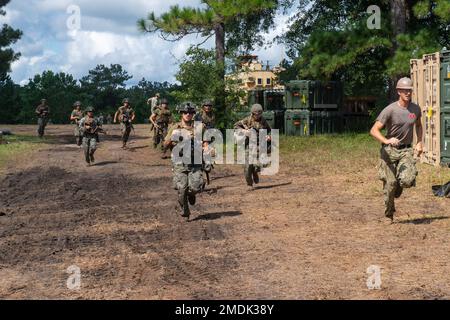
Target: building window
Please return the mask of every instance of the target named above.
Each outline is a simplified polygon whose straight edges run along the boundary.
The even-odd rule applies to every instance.
[[[262,85],[262,78],[258,78],[257,83],[259,84],[257,85]]]
[[[271,84],[271,79],[269,78],[266,79],[266,84],[269,85]]]

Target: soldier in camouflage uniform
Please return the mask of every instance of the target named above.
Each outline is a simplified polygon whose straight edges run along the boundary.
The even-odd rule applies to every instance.
[[[262,116],[263,110],[262,106],[259,104],[254,104],[251,108],[251,115],[236,123],[234,127],[236,129],[240,129],[245,130],[244,132],[246,136],[245,147],[245,160],[244,173],[247,184],[251,189],[254,184],[259,184],[259,178],[258,174],[261,170],[261,163],[254,164],[250,163],[249,158],[249,152],[250,154],[249,145],[250,145],[248,136],[249,137],[253,128],[256,131],[257,139],[259,139],[259,129],[267,129],[267,141],[270,142],[271,141],[270,130],[271,130],[270,126],[267,122]],[[259,142],[257,144],[259,147]]]
[[[134,121],[135,117],[135,113],[133,109],[131,107],[127,98],[126,97],[123,101],[123,105],[119,108],[115,114],[114,119],[114,123],[116,123],[118,118],[121,124],[122,134],[122,141],[123,143],[122,148],[126,148],[126,143],[128,142],[129,136],[133,127],[132,122]]]
[[[168,157],[166,153],[168,149],[164,147],[163,140],[167,135],[169,123],[170,125],[173,121],[171,111],[169,110],[168,99],[162,99],[159,107],[156,107],[155,112],[151,115],[150,120],[154,127],[153,138],[153,145],[155,150],[159,144],[161,144],[162,158],[165,159]]]
[[[44,134],[45,128],[47,124],[49,117],[49,107],[47,104],[47,100],[45,99],[41,99],[41,104],[36,107],[35,113],[37,114],[38,118],[38,134],[40,138],[42,138]]]
[[[199,149],[195,146],[194,133],[194,120],[195,108],[191,102],[186,102],[179,110],[182,116],[181,121],[172,125],[169,130],[164,142],[165,147],[172,149],[177,143],[174,137],[175,133],[181,134],[183,133],[190,137],[191,153],[191,158],[189,163],[184,163],[180,160],[172,159],[173,165],[173,181],[174,187],[178,192],[178,201],[182,212],[181,216],[186,217],[190,216],[189,204],[194,205],[196,202],[196,194],[201,192],[203,184],[203,173],[201,161],[199,165],[194,162],[194,150]],[[207,142],[199,141],[199,148],[205,148],[208,144]],[[204,128],[202,124],[202,134],[204,130]]]
[[[76,101],[73,105],[75,109],[72,112],[70,117],[70,121],[75,124],[74,133],[75,138],[78,146],[81,146],[82,142],[82,133],[80,130],[79,122],[83,117],[83,113],[81,109],[81,103],[80,101]]]
[[[195,121],[199,121],[203,123],[204,124],[206,129],[210,129],[215,128],[215,123],[216,119],[215,115],[213,111],[213,104],[211,100],[205,100],[202,105],[202,110],[201,112],[196,114],[195,119]]]
[[[88,107],[86,110],[87,115],[79,121],[79,126],[83,136],[82,142],[85,156],[85,160],[88,166],[95,161],[94,156],[97,146],[97,136],[99,132],[105,132],[101,128],[99,122],[94,117],[94,110],[92,107]]]
[[[213,111],[213,104],[211,100],[210,99],[206,99],[205,101],[204,99],[202,106],[202,110],[201,112],[196,114],[195,119],[195,121],[199,121],[203,123],[205,129],[214,129],[215,127],[216,117]],[[210,182],[210,174],[213,168],[213,164],[208,161],[203,164],[203,169],[206,174],[208,185]],[[212,150],[210,150],[214,153],[216,151]]]
[[[378,174],[383,183],[385,206],[385,216],[393,221],[395,209],[394,199],[400,197],[404,188],[414,187],[417,174],[416,163],[414,156],[414,150],[412,146],[414,125],[416,126],[416,130],[418,142],[415,148],[415,150],[419,156],[423,152],[422,139],[423,132],[421,120],[421,110],[419,106],[411,102],[411,96],[413,87],[412,82],[409,78],[401,78],[397,84],[397,91],[400,99],[386,107],[380,114],[370,132],[372,136],[382,144],[380,154],[380,160],[378,168]],[[387,132],[386,137],[382,136],[381,129],[386,128]]]
[[[160,106],[160,94],[158,93],[157,92],[155,96],[148,99],[147,102],[147,103],[150,107],[150,114],[153,115],[158,107]],[[154,128],[154,124],[152,123],[151,122],[150,131],[153,132]]]

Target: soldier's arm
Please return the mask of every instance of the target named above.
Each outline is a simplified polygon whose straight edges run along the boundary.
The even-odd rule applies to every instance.
[[[416,122],[416,127],[417,143],[415,149],[417,152],[418,156],[420,156],[423,152],[423,145],[422,141],[423,137],[423,128],[421,120],[421,118],[419,117]]]
[[[156,127],[157,127],[156,120],[156,116],[158,116],[154,113],[150,116],[150,120],[152,124]]]
[[[119,112],[121,111],[117,110],[114,116],[114,118],[113,122],[116,123],[117,122],[117,118],[119,114]]]
[[[385,125],[381,122],[377,120],[373,126],[370,131],[370,134],[377,140],[383,144],[387,144],[398,145],[399,141],[398,139],[394,138],[387,139],[381,132]]]
[[[174,126],[170,127],[166,136],[164,139],[163,144],[164,148],[172,148],[175,144],[176,143],[171,140],[172,139],[172,135],[174,130]]]
[[[134,120],[136,116],[134,111],[132,111],[131,121],[135,121]]]
[[[35,109],[35,113],[39,115],[41,112],[39,106]]]

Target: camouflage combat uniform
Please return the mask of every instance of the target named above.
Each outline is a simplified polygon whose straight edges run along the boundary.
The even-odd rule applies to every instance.
[[[128,141],[129,137],[130,134],[133,127],[131,120],[133,115],[134,115],[134,111],[131,107],[121,106],[118,110],[118,114],[119,120],[121,124],[122,136],[122,140],[124,147]]]
[[[161,142],[161,148],[164,153],[165,149],[162,142],[167,135],[168,131],[168,127],[171,122],[172,124],[172,114],[168,107],[164,109],[161,105],[160,107],[157,107],[154,113],[156,117],[155,122],[158,126],[158,128],[154,128],[153,140],[153,144],[154,148],[157,148],[158,144],[160,144]]]
[[[47,104],[40,104],[36,109],[35,111],[38,117],[38,133],[39,137],[43,137],[45,129],[46,126],[48,121],[49,115],[49,108]]]
[[[195,119],[195,121],[199,121],[203,123],[206,129],[210,129],[215,128],[215,123],[216,119],[215,115],[212,111],[208,113],[204,111],[203,111],[200,113],[196,114]]]
[[[258,183],[259,181],[258,172],[260,172],[262,166],[259,162],[255,164],[251,164],[249,160],[250,151],[249,148],[250,144],[247,136],[245,143],[245,160],[244,173],[246,182],[248,186],[253,186],[253,183]],[[242,130],[252,129],[256,130],[257,140],[257,146],[259,146],[259,130],[263,129],[267,129],[267,133],[269,136],[271,128],[267,121],[261,116],[260,120],[258,121],[251,115],[238,122],[234,125],[234,129],[244,129]]]
[[[195,204],[195,195],[201,191],[204,184],[203,177],[203,171],[202,164],[195,164],[194,161],[194,120],[187,124],[182,121],[172,125],[169,129],[167,136],[165,138],[165,144],[171,141],[173,133],[177,130],[184,129],[188,131],[192,138],[191,147],[192,145],[191,158],[191,164],[185,164],[181,161],[177,163],[173,158],[173,186],[175,190],[178,190],[178,201],[183,210],[183,216],[188,217],[190,213],[189,210],[188,199],[191,204]]]
[[[385,216],[392,218],[395,211],[394,199],[400,197],[404,187],[405,188],[415,187],[416,177],[418,173],[412,145],[414,125],[416,121],[420,121],[421,113],[420,107],[413,103],[409,104],[408,108],[402,108],[396,101],[384,109],[377,118],[387,129],[387,133],[386,138],[396,138],[400,140],[400,144],[396,147],[389,145],[382,145],[380,152],[380,159],[378,167],[379,180],[383,181],[383,185],[385,208]]]
[[[81,129],[79,125],[80,120],[83,118],[83,112],[80,110],[74,109],[71,114],[71,117],[75,117],[77,119],[75,120],[74,121],[75,125],[74,132],[74,136],[75,136],[77,141],[77,145],[80,146],[82,144],[82,140],[83,136]]]
[[[99,125],[98,121],[93,117],[86,116],[81,119],[79,124],[80,130],[83,135],[82,143],[85,157],[85,161],[89,164],[95,161],[94,154],[97,148],[97,137],[98,133]]]

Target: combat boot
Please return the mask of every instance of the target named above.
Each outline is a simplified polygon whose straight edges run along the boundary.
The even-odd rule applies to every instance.
[[[93,163],[95,162],[94,154],[92,152],[90,155],[90,162]]]
[[[252,185],[253,187],[253,178],[252,171],[253,171],[251,167],[249,167],[249,168],[245,170],[245,179],[247,183],[247,185],[251,187]]]
[[[190,213],[188,201],[186,192],[181,192],[179,191],[178,201],[182,212],[181,216],[184,217],[189,217],[190,215]]]
[[[196,201],[196,195],[192,193],[188,193],[188,200],[190,205],[195,205]]]
[[[401,195],[403,191],[403,189],[397,182],[396,187],[396,188],[394,196],[395,198],[399,198]]]
[[[255,170],[254,169],[252,176],[253,176],[253,180],[255,184],[258,184],[259,183],[259,179],[258,172]]]

